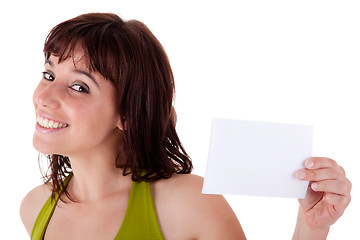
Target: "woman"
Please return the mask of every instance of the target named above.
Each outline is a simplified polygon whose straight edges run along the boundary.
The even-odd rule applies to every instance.
[[[201,194],[202,178],[191,174],[192,164],[179,139],[175,130],[176,115],[172,106],[174,82],[168,59],[161,45],[144,24],[137,21],[124,21],[114,14],[91,13],[79,16],[59,24],[49,34],[44,44],[45,66],[43,77],[34,93],[33,99],[37,120],[33,141],[34,147],[40,152],[48,156],[50,167],[44,184],[35,188],[27,194],[21,205],[21,217],[31,239],[229,239],[246,239],[241,226],[230,207],[222,196]],[[311,158],[305,161],[306,168],[298,171],[297,176],[300,180],[311,181],[305,200],[301,200],[294,239],[325,239],[331,226],[342,214],[350,201],[351,184],[345,176],[344,170],[329,158]]]

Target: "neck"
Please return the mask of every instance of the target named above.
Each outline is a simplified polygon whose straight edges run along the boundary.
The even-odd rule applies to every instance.
[[[124,191],[128,191],[131,186],[131,175],[123,176],[123,170],[116,167],[115,163],[119,153],[119,144],[113,144],[105,144],[106,147],[94,149],[85,153],[80,153],[69,156],[71,163],[73,174],[73,176],[68,186],[68,190],[69,192],[76,202],[94,202],[117,193]]]

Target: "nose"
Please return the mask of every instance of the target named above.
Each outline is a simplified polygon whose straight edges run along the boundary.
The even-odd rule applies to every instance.
[[[60,99],[59,94],[60,96],[59,86],[54,82],[52,82],[47,84],[41,83],[38,86],[35,90],[33,96],[33,101],[35,106],[39,106],[45,108],[45,107],[55,109],[59,107],[60,105]]]

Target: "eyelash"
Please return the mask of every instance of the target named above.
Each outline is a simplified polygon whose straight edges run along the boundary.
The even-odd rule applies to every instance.
[[[42,71],[43,78],[46,80],[50,81],[54,81],[55,79],[55,78],[51,73],[44,71],[43,73]],[[50,79],[51,78],[53,79]]]
[[[85,84],[84,84],[85,86],[81,85],[83,84],[76,83],[68,87],[71,89],[77,92],[82,93],[88,93],[86,94],[90,93],[88,86]],[[44,71],[43,73],[42,71],[43,76],[43,80],[44,79],[48,81],[54,81],[55,79],[55,78],[51,73]],[[75,88],[75,86],[78,86],[78,88]]]
[[[72,86],[69,86],[69,88],[73,89],[73,90],[78,92],[81,93],[86,93],[88,94],[90,92],[88,87],[87,86],[83,86],[80,84],[75,84],[77,83],[73,84]],[[74,86],[78,86],[79,87],[77,91],[74,87]]]

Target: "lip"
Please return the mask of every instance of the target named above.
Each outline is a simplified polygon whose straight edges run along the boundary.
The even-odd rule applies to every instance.
[[[45,133],[52,133],[60,131],[65,129],[68,127],[62,128],[45,128],[39,125],[39,122],[38,124],[37,122],[35,127],[38,132]]]
[[[69,125],[68,123],[61,121],[57,120],[54,118],[46,114],[38,112],[36,112],[36,119],[41,118],[45,118],[51,121],[55,122],[59,124],[66,125],[66,127],[54,128],[49,128],[41,126],[37,120],[36,123],[36,127],[35,125],[36,130],[42,133],[49,133],[58,132],[58,131],[66,129]]]
[[[60,123],[64,125],[64,124],[69,125],[68,123],[58,120],[54,118],[49,115],[43,113],[37,112],[36,115],[37,118],[38,116],[41,117],[46,118],[55,122],[58,122],[60,125]]]

